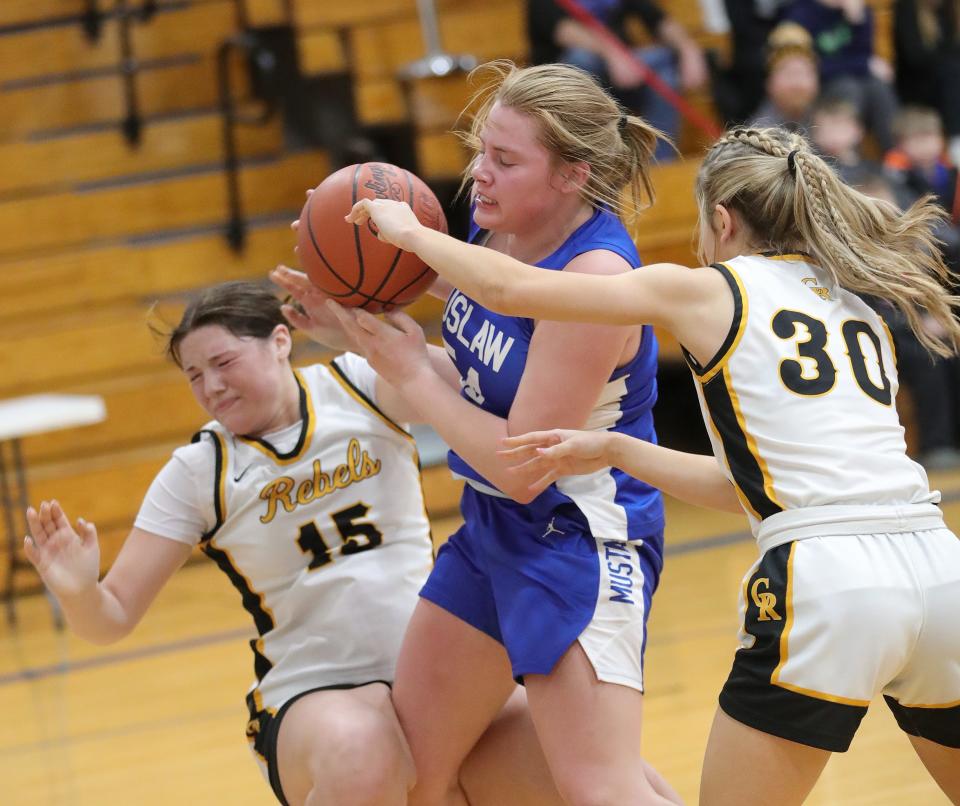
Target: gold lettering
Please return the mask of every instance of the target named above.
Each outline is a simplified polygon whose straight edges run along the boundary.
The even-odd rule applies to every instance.
[[[333,475],[333,483],[334,489],[342,489],[350,485],[353,480],[348,466],[344,464],[336,466]]]
[[[267,511],[260,519],[262,523],[269,523],[275,518],[278,501],[287,512],[293,512],[296,506],[291,500],[290,496],[294,483],[293,478],[282,476],[268,484],[260,493],[260,498],[267,501]]]
[[[324,472],[320,460],[314,460],[312,464],[312,478],[296,484],[295,480],[286,476],[282,476],[272,481],[264,487],[259,497],[267,502],[267,511],[260,519],[262,523],[269,523],[276,517],[278,505],[282,505],[287,512],[293,512],[297,506],[305,505],[317,499],[327,496],[333,492],[377,475],[381,472],[382,465],[380,460],[372,458],[362,447],[358,438],[351,438],[348,444],[344,463],[335,467],[331,474]]]
[[[314,460],[313,465],[313,499],[321,498],[330,492],[330,477],[322,471],[320,460]]]
[[[350,440],[347,451],[347,462],[349,469],[351,482],[357,482],[362,480],[366,477],[362,473],[362,460],[363,452],[357,439],[354,438]]]
[[[759,610],[758,621],[781,620],[781,616],[774,609],[777,604],[777,600],[775,595],[769,591],[769,578],[759,578],[754,581],[750,591],[752,600]],[[761,584],[766,590],[760,591]]]
[[[299,505],[305,505],[314,499],[314,482],[312,478],[301,482],[298,486],[296,500]]]
[[[364,450],[362,459],[363,463],[363,466],[361,471],[363,478],[368,478],[379,474],[381,469],[381,463],[379,459],[372,459]]]

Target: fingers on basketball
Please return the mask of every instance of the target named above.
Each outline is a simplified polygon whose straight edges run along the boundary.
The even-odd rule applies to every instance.
[[[435,273],[413,253],[403,251],[379,238],[376,228],[364,212],[362,223],[348,223],[346,218],[361,200],[381,198],[407,202],[425,226],[446,232],[446,220],[437,198],[424,182],[407,170],[385,163],[363,163],[343,168],[328,177],[309,196],[300,216],[297,231],[297,252],[301,265],[313,284],[345,307],[359,307],[374,313],[397,308],[410,303],[424,293],[436,277]]]

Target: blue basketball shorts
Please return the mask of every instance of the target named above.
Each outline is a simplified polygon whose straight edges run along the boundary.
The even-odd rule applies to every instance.
[[[545,523],[521,504],[477,491],[467,485],[461,502],[465,524],[440,548],[435,565],[420,595],[501,643],[507,651],[514,676],[520,681],[526,674],[549,674],[574,642],[579,641],[601,681],[620,684],[643,691],[643,656],[646,638],[646,622],[662,566],[662,532],[630,541],[601,538],[583,530],[582,519],[556,514]]]

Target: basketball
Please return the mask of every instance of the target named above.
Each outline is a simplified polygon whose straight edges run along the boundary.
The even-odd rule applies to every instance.
[[[373,222],[358,227],[343,221],[354,203],[364,198],[397,200],[409,204],[422,224],[436,230],[447,232],[447,223],[440,204],[428,186],[414,174],[389,163],[371,162],[344,167],[327,177],[309,197],[301,213],[298,230],[298,253],[301,265],[313,284],[345,307],[361,307],[370,312],[386,311],[408,304],[425,292],[437,275],[417,255],[378,240]]]

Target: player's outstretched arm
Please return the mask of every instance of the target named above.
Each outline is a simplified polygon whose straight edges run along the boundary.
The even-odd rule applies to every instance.
[[[721,470],[714,456],[680,452],[618,433],[563,430],[558,429],[529,433],[504,439],[501,454],[510,462],[517,473],[538,478],[531,486],[537,494],[562,476],[588,474],[605,467],[616,467],[678,499],[698,506],[739,513],[743,511],[733,486]]]
[[[463,243],[449,236],[422,226],[408,206],[399,202],[366,199],[357,202],[347,217],[349,222],[359,225],[371,220],[377,226],[380,239],[414,252],[454,286],[485,306],[504,314],[557,321],[574,321],[612,325],[653,324],[668,328],[682,340],[700,318],[701,309],[708,309],[718,294],[725,294],[724,280],[715,271],[697,272],[675,264],[655,264],[638,271],[610,276],[542,270],[485,247]]]
[[[189,556],[192,547],[136,528],[131,531],[115,563],[103,581],[99,582],[100,553],[95,525],[80,518],[75,530],[59,503],[55,500],[28,508],[26,515],[30,534],[24,541],[25,553],[61,606],[68,624],[76,634],[94,643],[105,644],[118,640],[132,630],[164,584]]]

